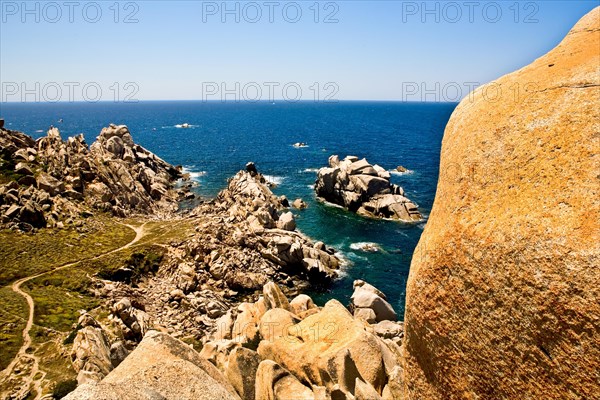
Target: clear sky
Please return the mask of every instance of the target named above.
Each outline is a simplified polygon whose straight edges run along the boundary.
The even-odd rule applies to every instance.
[[[466,95],[472,83],[482,84],[528,64],[555,46],[581,17],[599,4],[599,0],[587,1],[336,1],[332,2],[298,1],[215,2],[199,1],[136,1],[132,2],[84,1],[28,2],[0,0],[0,74],[2,101],[94,100],[99,89],[103,100],[155,100],[236,99],[247,100],[294,99],[300,91],[303,99],[378,100],[451,101]]]

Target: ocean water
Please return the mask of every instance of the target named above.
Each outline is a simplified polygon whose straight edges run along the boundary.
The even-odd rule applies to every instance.
[[[327,293],[312,293],[314,299],[321,304],[332,297],[348,304],[354,279],[363,279],[383,290],[399,315],[403,317],[405,290],[412,254],[426,222],[414,224],[366,219],[316,200],[313,189],[317,169],[326,165],[331,154],[360,156],[391,170],[400,165],[410,169],[409,173],[392,175],[392,181],[402,186],[407,196],[418,204],[421,212],[427,217],[433,203],[438,177],[440,147],[445,126],[456,104],[387,102],[289,103],[186,102],[100,103],[0,103],[0,117],[4,118],[8,129],[19,130],[37,138],[44,135],[50,125],[58,126],[64,139],[83,132],[88,144],[92,144],[102,127],[112,123],[128,125],[134,140],[172,164],[184,166],[191,174],[197,185],[194,189],[200,197],[211,198],[227,185],[227,180],[250,161],[255,161],[260,172],[278,184],[275,193],[286,195],[289,199],[302,198],[309,204],[308,209],[300,211],[293,209],[300,230],[314,239],[323,241],[339,250],[347,261],[340,278]],[[363,252],[359,248],[362,242],[376,242],[382,250],[374,253]],[[295,142],[306,142],[308,147],[294,148]],[[184,123],[191,125],[186,129],[177,126]]]

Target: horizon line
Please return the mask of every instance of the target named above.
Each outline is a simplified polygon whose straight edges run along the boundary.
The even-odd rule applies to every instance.
[[[109,103],[116,104],[135,104],[153,102],[188,102],[211,103],[234,104],[245,104],[249,105],[262,103],[267,104],[277,104],[281,103],[286,104],[311,103],[329,105],[346,102],[399,103],[428,104],[458,104],[462,101],[422,101],[414,100],[408,101],[396,99],[349,99],[330,101],[322,101],[306,100],[290,101],[283,99],[251,101],[237,100],[212,100],[190,99],[146,99],[148,100],[125,101],[101,100],[93,102],[84,100],[72,101],[58,101],[54,102],[42,101],[12,101],[0,102],[0,105],[30,104],[39,105],[43,104],[47,105],[78,104],[105,104]]]

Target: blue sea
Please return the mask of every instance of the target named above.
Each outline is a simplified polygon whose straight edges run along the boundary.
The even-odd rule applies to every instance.
[[[338,249],[348,262],[341,276],[328,293],[311,294],[318,304],[335,297],[345,304],[349,303],[353,279],[364,279],[384,291],[399,315],[403,317],[406,282],[412,255],[426,222],[414,224],[366,219],[316,200],[313,189],[317,169],[326,165],[329,155],[355,155],[392,170],[400,164],[410,170],[404,174],[392,174],[392,181],[405,189],[407,197],[418,203],[421,213],[427,217],[433,204],[438,176],[440,148],[445,126],[456,105],[447,103],[359,102],[316,103],[312,102],[240,103],[173,101],[167,102],[111,103],[0,103],[0,117],[5,119],[7,128],[22,131],[36,138],[44,135],[50,125],[58,126],[64,139],[83,132],[88,144],[92,143],[102,128],[110,123],[127,124],[135,141],[172,164],[185,166],[197,184],[194,189],[200,197],[212,198],[227,185],[227,179],[243,168],[248,161],[255,161],[260,172],[279,185],[273,191],[290,199],[303,198],[310,206],[302,211],[294,210],[299,230],[316,240],[320,240]],[[382,250],[376,253],[366,253],[356,248],[363,242],[376,242]],[[294,148],[295,142],[306,142],[308,147]],[[191,125],[186,129],[177,126],[184,123]]]

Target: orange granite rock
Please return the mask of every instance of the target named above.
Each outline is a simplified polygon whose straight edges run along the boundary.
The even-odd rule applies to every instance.
[[[440,181],[430,219],[414,254],[407,288],[404,392],[408,399],[565,399],[600,398],[600,6],[584,17],[557,47],[530,65],[476,90],[457,107],[446,128],[441,155]]]

